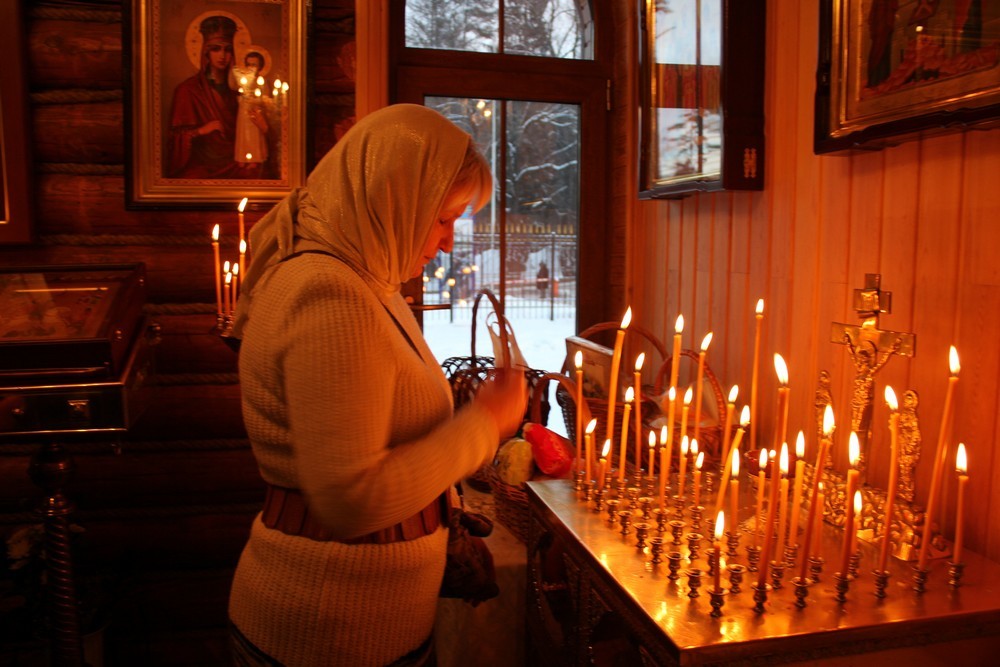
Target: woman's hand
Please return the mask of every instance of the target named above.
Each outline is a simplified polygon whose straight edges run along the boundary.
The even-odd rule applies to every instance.
[[[476,395],[476,403],[484,407],[493,415],[502,439],[507,439],[515,434],[523,421],[527,404],[527,383],[523,370],[508,368],[501,368],[496,370],[495,374],[483,382]]]

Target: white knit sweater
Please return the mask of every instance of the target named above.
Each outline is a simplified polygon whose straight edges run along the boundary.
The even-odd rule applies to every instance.
[[[273,484],[303,490],[314,513],[344,539],[387,527],[419,511],[450,486],[492,458],[499,438],[495,422],[482,408],[472,405],[453,416],[449,387],[406,304],[398,294],[385,306],[362,280],[342,262],[326,255],[306,254],[276,265],[256,287],[240,356],[244,420],[263,479]],[[230,618],[256,646],[289,667],[316,665],[385,665],[417,647],[432,631],[447,541],[446,529],[416,540],[385,545],[318,542],[265,528],[258,516],[236,572],[230,602]],[[396,325],[390,311],[419,349],[419,357]]]

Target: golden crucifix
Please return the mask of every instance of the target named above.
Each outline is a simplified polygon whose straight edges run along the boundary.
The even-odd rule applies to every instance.
[[[848,346],[855,369],[855,375],[851,403],[851,429],[857,433],[861,446],[861,457],[858,465],[863,483],[866,476],[866,465],[870,456],[872,411],[874,402],[874,376],[889,360],[893,355],[912,357],[915,353],[915,334],[878,329],[879,314],[891,312],[891,293],[880,290],[881,274],[865,274],[864,289],[854,289],[854,308],[863,321],[860,325],[855,325],[833,322],[830,341]]]

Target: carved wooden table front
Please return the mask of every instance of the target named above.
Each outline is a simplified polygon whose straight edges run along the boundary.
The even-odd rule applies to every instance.
[[[994,664],[1000,651],[1000,565],[969,552],[961,588],[949,588],[946,562],[933,560],[925,594],[913,593],[910,564],[891,561],[887,596],[880,600],[874,594],[873,570],[878,551],[863,543],[859,578],[852,583],[845,603],[836,603],[833,577],[843,532],[826,525],[822,548],[827,562],[819,582],[810,587],[806,608],[796,608],[792,572],[785,575],[783,588],[770,593],[763,613],[755,614],[752,585],[757,575],[747,571],[741,593],[728,594],[729,580],[723,571],[722,583],[727,592],[719,619],[711,616],[705,547],[697,561],[689,562],[687,547],[665,546],[663,564],[651,565],[649,549],[637,550],[635,530],[625,536],[607,523],[607,513],[589,510],[565,479],[527,483],[531,518],[528,545],[528,618],[529,654],[541,664],[699,665],[710,664],[766,665],[795,662],[816,665],[860,665],[899,659],[908,667],[931,664],[966,665]],[[677,581],[669,580],[665,551],[676,548],[685,555]],[[691,566],[705,571],[699,597],[690,598],[688,580],[684,573]],[[736,562],[746,564],[744,548],[751,536],[745,532]],[[654,524],[649,536],[657,535]]]

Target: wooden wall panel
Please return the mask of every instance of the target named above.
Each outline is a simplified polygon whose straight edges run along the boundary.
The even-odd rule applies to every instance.
[[[888,472],[886,414],[881,398],[885,383],[892,383],[899,397],[908,388],[919,393],[923,452],[917,471],[917,501],[925,501],[948,375],[947,346],[957,344],[963,363],[947,470],[953,467],[954,443],[961,439],[970,447],[970,483],[979,501],[967,504],[966,529],[970,547],[1000,560],[1000,485],[991,482],[1000,476],[1000,274],[996,258],[1000,235],[995,223],[1000,194],[993,181],[1000,166],[1000,130],[971,131],[915,140],[882,151],[843,156],[816,156],[812,150],[817,8],[813,4],[781,0],[768,5],[766,128],[769,160],[764,193],[721,193],[695,196],[682,201],[640,202],[635,247],[637,284],[631,286],[638,320],[668,340],[678,307],[686,317],[709,311],[715,338],[710,361],[724,386],[740,382],[742,400],[749,400],[754,305],[759,296],[767,300],[762,341],[759,431],[772,434],[775,382],[771,355],[780,351],[789,363],[792,391],[789,440],[799,428],[815,430],[813,407],[818,371],[829,370],[838,424],[833,459],[841,470],[846,465],[853,367],[846,349],[829,341],[832,321],[859,323],[852,306],[853,290],[862,287],[865,273],[881,273],[883,288],[893,293],[893,314],[881,316],[881,327],[917,333],[917,357],[893,359],[877,378],[874,443],[870,471],[873,482],[884,484]],[[955,478],[948,472],[940,520],[948,537],[953,529]],[[730,210],[729,231],[719,224],[720,211]],[[685,335],[685,344],[700,342],[700,332]],[[706,292],[705,266],[710,275],[710,292]]]

